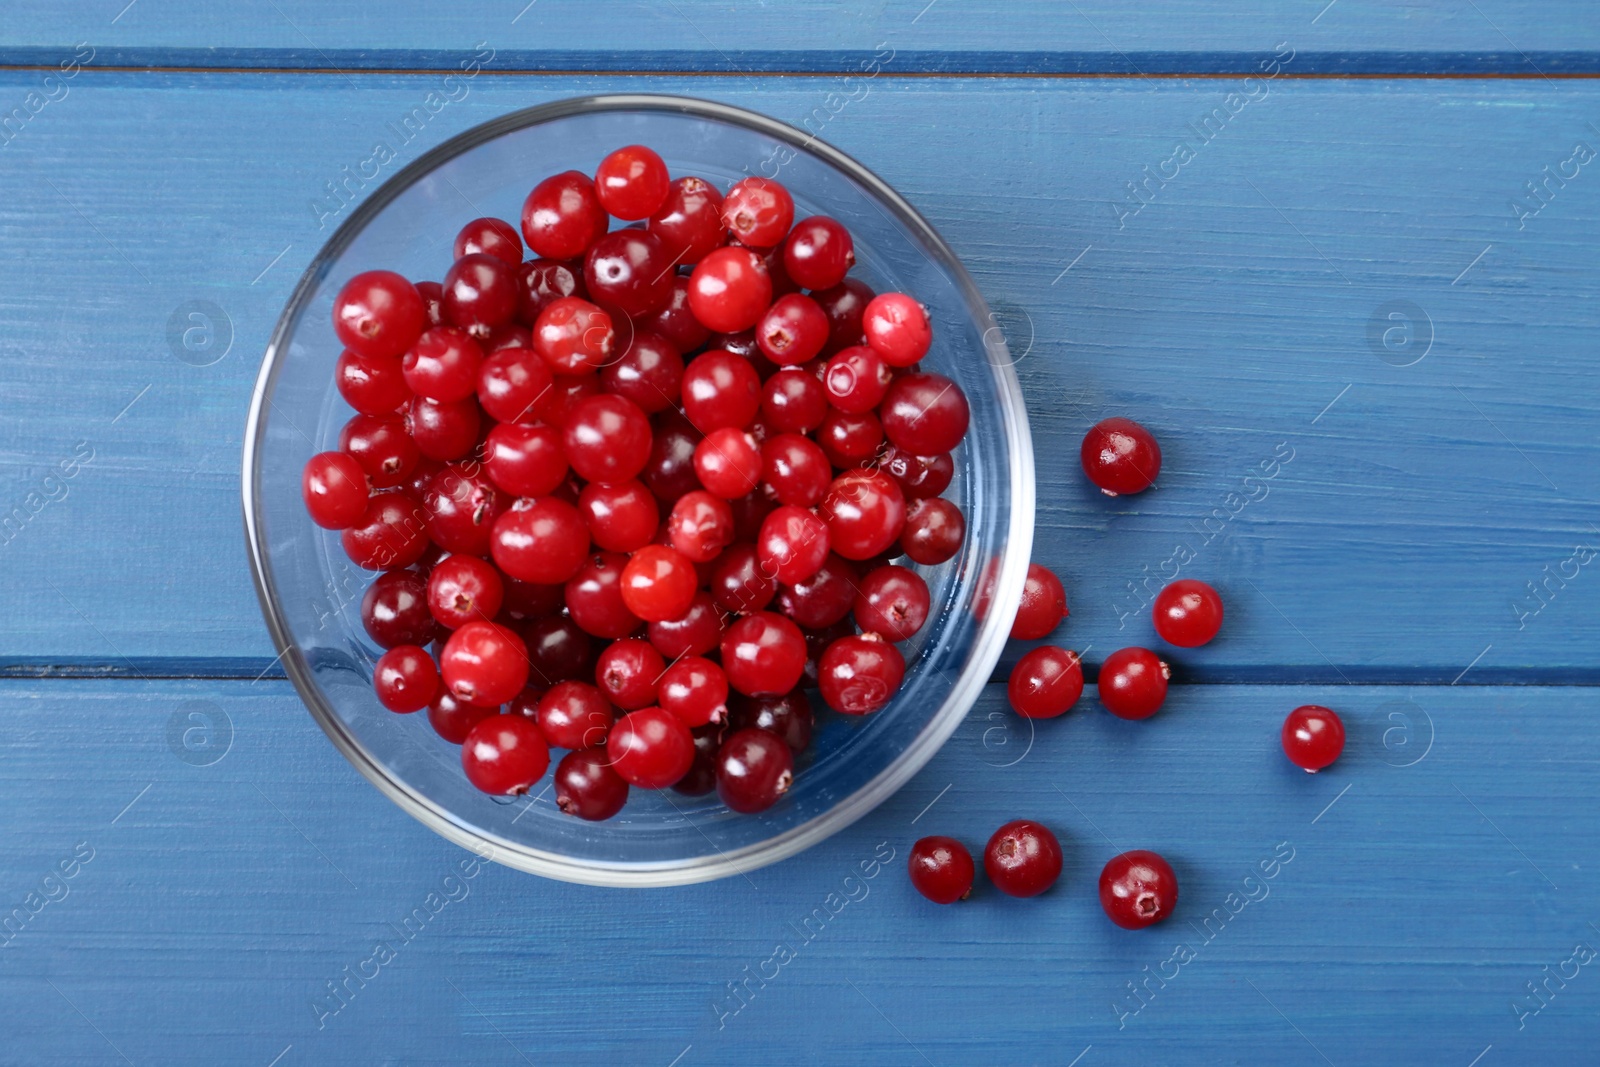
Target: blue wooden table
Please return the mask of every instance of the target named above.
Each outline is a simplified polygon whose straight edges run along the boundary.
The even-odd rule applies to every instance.
[[[330,6],[311,0],[10,0],[0,22],[0,658],[0,1064],[1039,1063],[1507,1064],[1600,1062],[1600,737],[1592,694],[1600,678],[1600,255],[1600,20],[1588,0],[1223,0],[1157,5],[1098,0],[981,5],[959,0],[607,3],[562,0]],[[238,516],[238,463],[247,399],[266,337],[300,272],[362,189],[332,200],[328,190],[430,92],[445,94],[393,166],[483,120],[564,95],[651,90],[723,99],[805,127],[874,168],[931,218],[972,269],[1018,352],[1040,463],[1038,556],[1065,576],[1073,613],[1059,636],[1095,662],[1117,646],[1148,642],[1147,593],[1177,570],[1223,589],[1229,624],[1214,645],[1179,657],[1168,707],[1142,725],[1110,719],[1093,701],[1035,730],[1010,715],[996,683],[937,759],[893,801],[822,846],[749,876],[685,889],[619,892],[552,883],[474,860],[398,812],[336,755],[276,668],[247,575]],[[1068,854],[1064,879],[1047,897],[934,908],[909,890],[902,867],[911,840],[938,831],[980,843],[999,822],[1026,814],[1056,827]],[[1157,491],[1112,502],[1090,491],[1072,459],[1084,428],[1109,413],[1135,415],[1160,436],[1167,461]],[[1093,877],[1111,853],[1139,846],[1164,852],[1183,881],[1175,919],[1139,934],[1112,928],[1094,901]],[[1315,778],[1286,765],[1275,736],[1286,710],[1312,701],[1338,708],[1351,732],[1344,759]]]

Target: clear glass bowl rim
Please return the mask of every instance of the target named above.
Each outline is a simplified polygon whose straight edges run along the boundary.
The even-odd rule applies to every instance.
[[[243,521],[253,580],[266,623],[287,674],[313,718],[347,760],[396,805],[442,837],[482,857],[530,873],[574,883],[626,887],[683,885],[741,874],[795,855],[857,821],[895,793],[935,755],[964,719],[998,662],[1023,589],[1031,549],[1035,508],[1034,460],[1024,400],[1005,342],[996,329],[985,333],[985,354],[995,381],[1009,457],[1009,528],[989,610],[980,622],[968,664],[927,727],[881,773],[824,813],[775,837],[735,850],[683,861],[634,865],[599,865],[472,832],[456,821],[447,810],[392,779],[329,705],[282,614],[260,516],[259,465],[267,424],[266,413],[288,343],[305,308],[332,265],[346,248],[400,193],[450,159],[514,130],[589,113],[613,111],[666,111],[741,126],[821,158],[862,186],[937,258],[955,281],[969,311],[981,322],[995,322],[985,300],[953,250],[919,212],[863,164],[807,132],[761,114],[720,102],[663,94],[606,94],[568,98],[519,110],[464,131],[420,156],[374,191],[331,236],[305,270],[270,336],[251,399],[242,458]]]

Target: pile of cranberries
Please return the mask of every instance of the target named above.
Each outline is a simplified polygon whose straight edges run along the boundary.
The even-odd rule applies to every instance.
[[[630,787],[718,795],[734,811],[761,812],[785,793],[814,725],[808,684],[838,713],[864,716],[885,706],[902,682],[906,666],[898,648],[927,622],[930,590],[910,564],[936,566],[957,554],[966,533],[961,510],[943,498],[970,415],[960,387],[919,365],[932,343],[927,310],[905,293],[876,293],[855,277],[852,234],[824,215],[796,220],[792,196],[779,182],[751,176],[722,193],[701,177],[672,178],[658,153],[636,144],[610,153],[591,176],[571,170],[545,179],[525,199],[519,226],[484,217],[462,227],[443,282],[415,282],[383,269],[355,275],[336,296],[332,323],[344,348],[334,371],[339,392],[355,411],[333,451],[312,456],[303,473],[303,498],[314,522],[337,531],[352,562],[380,573],[361,604],[364,626],[383,649],[372,679],[379,702],[396,713],[426,712],[439,736],[459,745],[466,778],[489,794],[524,794],[547,773],[551,747],[568,750],[553,774],[556,804],[582,819],[608,819],[624,806]]]

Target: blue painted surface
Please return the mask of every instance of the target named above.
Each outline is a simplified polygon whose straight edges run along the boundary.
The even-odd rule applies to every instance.
[[[432,6],[394,3],[369,16],[288,0],[220,6],[140,2],[90,14],[49,3],[10,5],[0,49],[0,114],[46,84],[27,64],[91,41],[82,72],[0,144],[0,501],[23,520],[0,538],[0,667],[33,677],[1,682],[0,905],[48,899],[0,949],[0,1063],[820,1062],[925,1063],[1495,1063],[1592,1061],[1600,965],[1568,963],[1578,943],[1600,947],[1593,684],[1600,673],[1600,588],[1574,551],[1600,542],[1594,282],[1600,218],[1588,164],[1532,201],[1524,186],[1600,140],[1594,83],[1536,76],[1595,69],[1597,25],[1587,4],[1204,3],[1159,13],[1096,0],[993,19],[957,3],[829,4],[803,20],[779,6],[690,2],[610,9],[574,4]],[[948,748],[896,800],[821,847],[748,878],[680,890],[621,893],[546,883],[494,866],[446,884],[466,858],[399,814],[339,758],[278,678],[248,584],[237,520],[237,458],[247,395],[267,331],[322,237],[311,199],[480,40],[497,56],[398,159],[508,110],[575,93],[652,90],[716,97],[812,128],[899,187],[953,243],[993,302],[1017,352],[1040,456],[1039,556],[1063,572],[1074,611],[1058,640],[1101,655],[1150,638],[1136,585],[1186,547],[1228,598],[1228,628],[1213,646],[1179,656],[1170,706],[1144,725],[1112,721],[1091,700],[1030,736],[995,685]],[[911,894],[900,866],[915,835],[950,832],[977,847],[996,824],[1027,813],[1055,825],[1068,848],[1067,876],[1046,898],[933,908]],[[1161,436],[1167,465],[1155,492],[1115,503],[1088,492],[1073,458],[1083,428],[1106,413],[1133,413]],[[1128,846],[1166,851],[1184,884],[1175,920],[1139,935],[1110,928],[1091,896],[1099,863]],[[1294,51],[1284,72],[1510,73],[1518,78],[1270,80],[1207,138],[1191,130],[1245,80],[897,76],[1150,69],[1238,74],[1282,40]],[[1353,736],[1344,761],[1315,779],[1287,768],[1274,741],[1284,712],[1313,700],[1345,713]],[[837,77],[692,77],[699,70],[840,71],[888,38],[897,58],[842,109],[827,111]],[[144,66],[432,70],[418,75],[104,70]],[[346,1004],[315,1000],[373,957],[379,937],[398,947]],[[1179,941],[1196,951],[1135,1013],[1125,984],[1166,971]],[[173,346],[196,309],[231,336],[229,345]],[[1192,136],[1194,160],[1128,195]],[[500,76],[506,71],[592,68],[660,75]],[[775,967],[742,1008],[727,986]],[[409,939],[387,928],[420,905],[428,917]]]

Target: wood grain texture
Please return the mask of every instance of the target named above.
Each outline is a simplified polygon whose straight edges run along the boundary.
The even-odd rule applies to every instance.
[[[1511,203],[1596,135],[1597,91],[1580,83],[1266,82],[1207,140],[1194,127],[1245,87],[1209,82],[880,82],[818,127],[823,87],[808,81],[753,79],[713,95],[816,129],[899,187],[947,236],[992,301],[1018,355],[1040,461],[1039,557],[1064,573],[1074,613],[1061,638],[1100,654],[1151,638],[1141,603],[1173,571],[1216,581],[1230,603],[1225,637],[1178,662],[1192,680],[1451,681],[1471,664],[1474,680],[1593,681],[1600,666],[1600,590],[1584,562],[1597,544],[1596,359],[1589,337],[1599,211],[1587,166],[1520,223]],[[245,568],[237,520],[238,449],[259,351],[299,272],[326,236],[311,202],[396,117],[434,88],[434,78],[316,76],[83,74],[0,150],[0,237],[19,252],[0,263],[0,501],[26,515],[0,552],[14,602],[0,626],[4,662],[27,671],[69,664],[151,674],[258,672],[272,660]],[[505,111],[574,93],[627,89],[706,94],[706,83],[680,78],[482,78],[436,116],[400,158]],[[1075,459],[1083,429],[1107,414],[1133,414],[1155,429],[1167,455],[1157,490],[1111,502],[1088,488]],[[232,342],[218,363],[174,345],[172,327],[197,299],[217,308]],[[1185,138],[1195,154],[1169,182],[1151,178]],[[0,74],[0,98],[27,92],[37,74]],[[73,478],[45,480],[84,446],[94,453]]]
[[[1600,978],[1584,965],[1521,1022],[1513,1007],[1581,944],[1600,945],[1600,884],[1588,859],[1599,845],[1600,748],[1586,691],[1521,687],[1175,687],[1163,712],[1143,724],[1116,721],[1089,701],[1030,735],[993,687],[946,749],[892,802],[801,858],[710,885],[641,893],[550,883],[495,866],[460,880],[461,853],[400,814],[336,755],[284,682],[3,682],[8,748],[0,779],[0,912],[19,905],[82,842],[94,856],[0,947],[0,1064],[117,1062],[169,1064],[264,1063],[349,1063],[647,1063],[807,1062],[1065,1064],[1092,1045],[1080,1063],[1466,1064],[1491,1044],[1489,1063],[1582,1062],[1592,1040]],[[949,833],[978,847],[997,824],[1019,815],[1039,818],[1059,832],[1068,860],[1061,884],[1035,901],[1007,900],[982,882],[971,900],[942,910],[915,897],[902,872],[907,848],[922,833]],[[1180,872],[1180,908],[1169,923],[1136,934],[1112,928],[1094,899],[1094,876],[1110,854],[1133,846],[1160,849]],[[1315,777],[1288,766],[1275,740],[1287,704],[1326,702],[1345,715],[1351,738],[1343,760]],[[311,1006],[387,938],[399,947],[337,1011],[323,1016]],[[391,929],[433,892],[447,900],[406,940]],[[212,732],[172,742],[171,719],[200,707]],[[1167,973],[1136,1013],[1125,983],[1144,983],[1148,968]],[[761,971],[742,1008],[727,988]],[[1165,965],[1180,942],[1196,953],[1189,964]],[[795,957],[768,965],[780,943]]]

